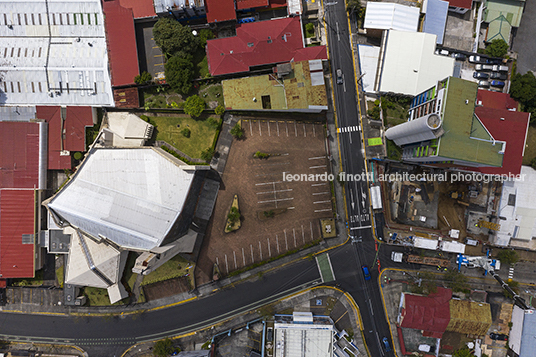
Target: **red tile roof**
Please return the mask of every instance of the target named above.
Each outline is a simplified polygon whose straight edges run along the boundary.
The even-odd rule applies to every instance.
[[[39,172],[39,124],[30,122],[0,122],[0,188],[32,188],[38,186]]]
[[[152,17],[156,15],[154,8],[153,0],[119,0],[121,6],[127,8],[131,8],[133,12],[134,18],[138,19],[139,18]]]
[[[211,40],[207,41],[207,56],[210,74],[217,75],[250,71],[250,67],[262,65],[287,62],[293,59],[299,61],[317,59],[327,59],[327,52],[325,46],[304,47],[301,21],[299,17],[286,18],[243,24],[237,26],[236,30],[237,36]]]
[[[0,274],[1,278],[22,278],[34,276],[34,244],[22,244],[22,234],[34,234],[34,214],[35,210],[34,203],[34,191],[30,189],[20,190],[8,190],[2,189],[0,192]]]
[[[112,86],[118,86],[132,84],[134,83],[134,77],[139,74],[138,60],[133,15],[132,9],[121,6],[119,1],[105,1],[103,5],[103,9],[105,16],[105,23],[108,45],[108,54],[110,62]]]
[[[517,175],[520,173],[526,140],[526,137],[530,119],[530,113],[518,112],[505,109],[498,109],[483,107],[475,107],[475,113],[482,123],[496,141],[506,141],[506,147],[503,159],[503,164],[501,168],[494,167],[478,168],[476,171],[488,174],[493,174],[500,175],[507,174]]]
[[[448,0],[449,4],[449,6],[463,8],[467,9],[471,9],[473,0]]]
[[[437,338],[441,338],[446,329],[450,319],[450,310],[449,301],[452,296],[452,290],[438,287],[436,293],[425,296],[405,294],[405,306],[402,311],[402,320],[400,326],[405,328],[409,328],[423,330],[423,336],[429,336]]]
[[[513,109],[518,110],[519,105],[517,101],[510,97],[510,95],[506,93],[496,92],[485,90],[477,90],[477,104],[487,108],[502,109]]]
[[[53,170],[71,169],[71,156],[61,156],[62,146],[63,139],[63,150],[72,151],[86,151],[85,134],[85,128],[93,126],[93,109],[90,107],[73,107],[71,106],[66,108],[66,117],[63,126],[64,135],[62,135],[62,131],[61,108],[52,106],[36,106],[36,118],[44,120],[48,123],[48,169]]]
[[[234,0],[205,0],[205,10],[207,18],[207,22],[210,23],[234,20],[236,19],[236,14],[235,9]]]
[[[269,5],[269,0],[236,0],[236,9],[238,10],[254,8],[259,7],[264,7]]]

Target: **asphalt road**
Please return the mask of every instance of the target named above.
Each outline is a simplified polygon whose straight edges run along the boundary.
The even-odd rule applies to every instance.
[[[344,184],[348,218],[347,226],[355,242],[331,253],[331,259],[337,280],[344,289],[349,292],[360,307],[365,339],[371,356],[394,356],[392,339],[387,321],[378,283],[378,267],[375,263],[376,251],[376,244],[373,237],[369,200],[368,182],[366,180],[348,181]],[[335,2],[324,2],[325,20],[330,56],[331,69],[334,80],[334,94],[340,146],[341,166],[345,173],[353,176],[366,174],[364,151],[362,144],[357,92],[351,43],[351,36],[348,26],[347,14],[344,0]],[[372,279],[366,281],[361,271],[361,265],[366,265],[370,268]],[[343,72],[343,84],[336,84],[338,68]],[[385,336],[389,341],[391,352],[387,351],[382,341]]]
[[[517,71],[522,74],[524,74],[529,71],[533,71],[536,72],[536,62],[534,59],[536,56],[536,44],[534,41],[534,35],[536,32],[536,3],[533,1],[527,1],[525,4],[525,8],[520,25],[514,38],[512,47],[514,51],[518,52],[517,67]]]

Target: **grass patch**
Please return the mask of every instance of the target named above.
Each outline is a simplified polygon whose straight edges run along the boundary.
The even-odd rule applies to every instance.
[[[129,302],[129,296],[111,305],[107,290],[107,289],[91,287],[84,287],[82,290],[83,295],[87,296],[87,306],[101,306],[120,305],[124,305]]]
[[[164,141],[193,158],[202,158],[201,153],[212,145],[217,130],[210,124],[208,118],[204,120],[196,120],[187,115],[178,115],[171,117],[164,116],[154,117],[149,117],[150,120],[155,123],[156,129],[156,140],[160,140]],[[186,137],[180,132],[185,128],[190,129],[190,138]]]
[[[35,277],[33,278],[17,279],[13,279],[12,284],[14,286],[39,286],[43,285],[43,269],[42,269],[35,272]]]
[[[204,78],[210,77],[210,73],[208,67],[208,62],[206,54],[201,61],[197,63],[196,68],[197,66],[197,72],[199,77]]]
[[[218,102],[218,105],[224,105],[223,94],[223,87],[221,83],[217,83],[215,84],[202,85],[199,87],[198,94],[199,96],[204,99],[208,106],[209,102],[215,101]]]
[[[392,159],[390,160],[395,160],[399,161],[400,160],[402,155],[402,151],[401,148],[396,145],[393,141],[386,139],[387,158]]]
[[[141,286],[146,285],[179,277],[189,273],[189,269],[187,269],[191,264],[190,262],[178,255],[177,255],[171,259],[155,270],[144,277]]]
[[[57,269],[56,272],[56,277],[60,288],[63,288],[64,282],[64,267],[63,265]]]
[[[85,136],[86,138],[86,150],[90,148],[89,147],[95,140],[99,132],[103,116],[103,110],[99,108],[97,108],[97,123],[92,126],[94,127],[90,127],[86,128]]]
[[[234,195],[232,203],[229,211],[228,212],[225,230],[224,229],[225,233],[227,233],[232,232],[237,230],[241,227],[240,214],[238,199],[238,195]]]
[[[536,156],[536,127],[532,126],[529,126],[526,145],[525,152],[523,159],[522,164],[530,166],[531,164],[531,160],[535,158]]]
[[[124,281],[129,288],[130,288],[130,292],[132,292],[138,274],[136,274],[132,272],[132,268],[134,267],[136,259],[137,259],[138,255],[137,253],[131,251],[128,254],[127,260],[123,276]]]

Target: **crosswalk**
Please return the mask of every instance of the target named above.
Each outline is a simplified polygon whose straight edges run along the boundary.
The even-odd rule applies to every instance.
[[[347,127],[337,128],[337,132],[339,133],[343,133],[350,132],[360,131],[360,126],[349,126]]]
[[[513,279],[514,271],[514,267],[510,267],[508,277],[509,280]]]

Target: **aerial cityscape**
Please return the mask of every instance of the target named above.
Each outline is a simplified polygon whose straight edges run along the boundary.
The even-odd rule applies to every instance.
[[[0,309],[0,357],[402,357],[536,357],[536,345],[536,185],[536,1],[521,0],[0,0]]]

